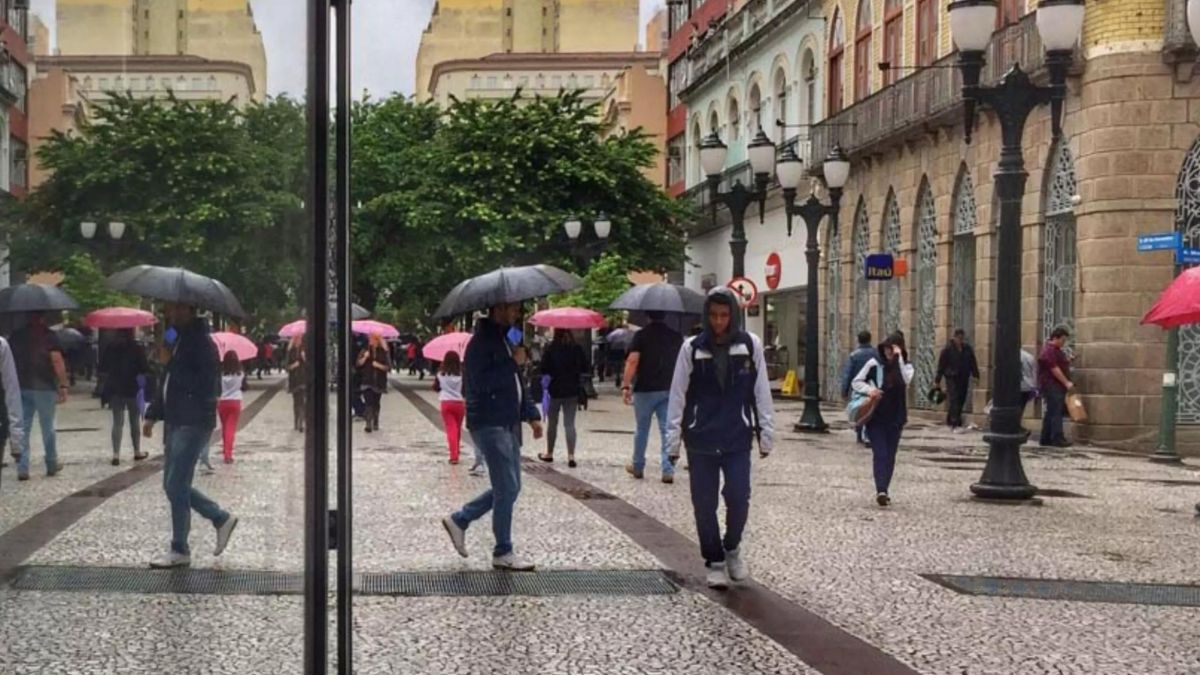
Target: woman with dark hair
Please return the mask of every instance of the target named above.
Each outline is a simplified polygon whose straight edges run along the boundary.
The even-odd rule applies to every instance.
[[[564,422],[568,455],[568,467],[576,468],[575,453],[577,437],[575,418],[579,403],[579,396],[582,378],[588,369],[586,356],[569,330],[556,329],[552,343],[544,352],[540,368],[541,375],[549,376],[549,394],[550,400],[548,414],[547,453],[537,455],[541,461],[552,462],[556,442],[560,412]]]
[[[462,391],[462,371],[460,355],[452,350],[444,358],[439,367],[434,386],[439,395],[440,408],[450,453],[449,463],[456,466],[459,462],[461,431],[466,412],[465,403]]]
[[[218,414],[222,429],[223,451],[224,463],[229,464],[233,463],[233,448],[243,400],[243,392],[246,388],[246,377],[241,362],[235,352],[231,351],[226,353],[221,365],[221,393],[218,403]]]
[[[307,379],[307,362],[303,336],[298,335],[291,338],[286,352],[286,369],[288,377],[288,390],[293,399],[293,431],[305,432]]]
[[[366,404],[365,416],[366,420],[366,432],[370,433],[379,429],[381,397],[386,393],[388,377],[391,367],[389,352],[384,346],[382,338],[379,334],[370,334],[367,347],[358,355],[357,364],[360,375],[360,383]]]
[[[891,336],[878,346],[878,356],[869,360],[852,381],[854,391],[876,400],[875,408],[866,424],[867,434],[873,452],[873,469],[878,505],[884,508],[890,504],[889,489],[894,470],[901,433],[907,422],[907,387],[914,374],[914,367],[905,361],[903,343]]]

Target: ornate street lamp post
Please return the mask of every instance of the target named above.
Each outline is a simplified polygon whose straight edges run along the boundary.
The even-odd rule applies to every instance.
[[[583,228],[582,220],[574,216],[569,216],[563,224],[564,230],[572,245],[572,252],[582,268],[586,262],[595,256],[598,252],[602,252],[607,243],[612,227],[612,222],[606,214],[600,212],[593,222],[593,227],[597,240],[591,244],[580,244],[580,238]]]
[[[831,232],[837,229],[841,197],[850,172],[850,162],[840,146],[835,145],[823,162],[823,179],[829,190],[830,205],[823,204],[814,193],[801,205],[795,204],[799,183],[804,179],[804,166],[790,144],[782,153],[776,167],[776,173],[783,190],[787,220],[787,235],[791,237],[793,216],[799,215],[806,224],[806,258],[807,264],[804,409],[800,420],[793,428],[800,432],[826,432],[828,427],[820,412],[819,376],[818,271],[820,256],[818,241],[818,227],[823,217],[829,216]],[[835,259],[828,264],[837,264]]]
[[[995,112],[1002,132],[1001,158],[993,179],[999,200],[999,212],[996,298],[992,356],[993,402],[990,430],[985,439],[991,448],[981,480],[970,487],[976,498],[1016,500],[1032,499],[1037,489],[1027,479],[1020,459],[1020,446],[1029,436],[1020,426],[1021,231],[1020,216],[1026,181],[1022,144],[1025,123],[1032,110],[1049,102],[1053,135],[1056,139],[1062,136],[1061,122],[1068,69],[1081,32],[1084,16],[1084,0],[1041,0],[1037,12],[1037,27],[1046,50],[1046,62],[1051,80],[1048,86],[1037,85],[1015,64],[996,85],[980,85],[984,57],[998,13],[997,0],[956,0],[949,5],[951,33],[959,54],[958,66],[962,72],[966,139],[969,144],[978,106],[987,106]]]
[[[717,204],[723,204],[729,208],[732,224],[730,246],[733,258],[733,277],[745,277],[745,255],[747,244],[744,224],[745,212],[752,203],[759,203],[760,223],[764,217],[767,186],[775,159],[775,146],[760,127],[756,136],[748,145],[749,160],[754,177],[754,188],[747,188],[738,179],[728,192],[720,192],[719,186],[728,150],[715,131],[703,140],[699,150],[701,166],[707,177],[712,213],[715,222]]]

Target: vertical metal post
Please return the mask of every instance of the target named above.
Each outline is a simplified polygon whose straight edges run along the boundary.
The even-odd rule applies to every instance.
[[[336,31],[336,45],[335,190],[336,251],[335,255],[337,328],[338,350],[340,354],[337,376],[337,516],[336,520],[337,568],[336,600],[337,622],[337,670],[340,675],[352,674],[353,594],[352,534],[352,443],[353,431],[350,404],[351,371],[355,360],[350,296],[349,241],[351,221],[350,170],[351,94],[351,0],[332,0],[335,7]]]
[[[306,345],[309,366],[305,450],[305,548],[304,661],[306,675],[326,675],[328,654],[328,459],[327,455],[328,361],[327,349],[328,319],[328,250],[326,242],[329,213],[328,176],[329,141],[329,0],[308,0],[308,48],[307,113],[309,185],[306,203],[309,234],[311,287],[309,297]]]
[[[1181,463],[1182,459],[1176,449],[1176,427],[1178,408],[1178,368],[1179,328],[1168,329],[1166,361],[1162,383],[1161,413],[1158,446],[1150,458],[1151,462],[1172,464]],[[1179,266],[1175,264],[1173,277],[1178,277],[1180,270]]]

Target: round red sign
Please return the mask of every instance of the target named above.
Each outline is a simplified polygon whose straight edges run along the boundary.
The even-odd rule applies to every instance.
[[[758,295],[758,291],[757,287],[752,280],[742,277],[736,277],[726,285],[738,296],[741,307],[744,309],[752,305],[757,301]]]
[[[781,258],[778,253],[772,252],[767,258],[764,272],[767,286],[771,290],[777,289],[781,281],[782,271],[782,263]]]

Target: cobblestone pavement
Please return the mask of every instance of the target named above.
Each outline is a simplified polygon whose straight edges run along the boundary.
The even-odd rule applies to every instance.
[[[753,506],[746,547],[755,577],[763,584],[925,674],[1105,673],[1200,673],[1200,609],[977,597],[957,594],[918,576],[933,573],[1199,584],[1195,486],[1152,481],[1200,481],[1196,467],[1161,467],[1136,457],[1090,449],[1026,453],[1026,472],[1039,487],[1057,489],[1040,507],[982,505],[967,498],[986,454],[979,434],[955,435],[916,423],[903,441],[890,511],[874,506],[869,453],[855,446],[846,430],[814,438],[789,431],[800,406],[779,404],[783,441],[773,456],[756,464]],[[360,597],[356,601],[356,673],[815,673],[792,653],[704,595],[685,590],[675,595],[441,598]],[[140,595],[18,591],[0,587],[0,673],[301,673],[302,599],[294,596]],[[360,572],[487,569],[492,542],[487,518],[469,531],[467,560],[455,556],[436,520],[487,484],[466,474],[469,462],[448,466],[441,432],[400,394],[385,396],[382,434],[356,433],[354,562]],[[192,537],[195,567],[284,571],[302,570],[303,436],[290,432],[290,400],[277,395],[240,434],[235,464],[198,478],[199,487],[243,519],[226,554],[212,559],[213,530],[196,520]],[[660,560],[576,499],[526,474],[513,533],[518,549],[545,569],[660,569]],[[632,441],[632,416],[605,384],[602,398],[581,415],[580,468],[567,470],[562,446],[555,467],[629,503],[694,541],[686,472],[674,486],[658,483],[656,443],[643,482],[624,473]],[[107,499],[32,555],[26,563],[141,567],[168,542],[167,509],[156,474]],[[17,484],[10,465],[0,486],[0,535],[71,493],[130,466],[109,467],[108,414],[78,395],[60,416],[59,428],[100,429],[60,435],[66,472]],[[420,395],[433,404],[436,397],[421,384]],[[526,457],[541,449],[527,438]],[[254,385],[258,397],[272,381]]]

